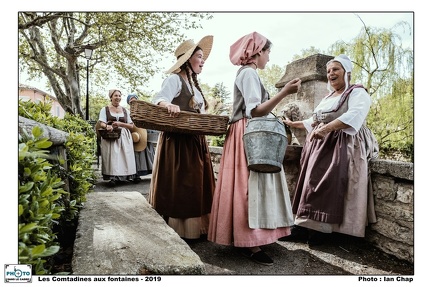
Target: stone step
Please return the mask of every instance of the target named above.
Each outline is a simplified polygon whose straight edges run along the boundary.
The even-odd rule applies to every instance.
[[[205,274],[205,266],[198,255],[181,239],[175,231],[168,226],[162,218],[150,205],[141,193],[128,191],[124,192],[114,191],[115,192],[92,192],[87,195],[87,200],[80,214],[72,262],[73,275],[116,275],[120,274],[129,275],[158,274],[185,274],[190,275]]]

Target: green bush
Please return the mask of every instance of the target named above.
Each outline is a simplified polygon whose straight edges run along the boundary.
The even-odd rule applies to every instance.
[[[53,144],[46,138],[41,137],[42,131],[39,127],[35,127],[32,132],[33,136],[23,135],[19,141],[19,155],[18,164],[19,168],[18,189],[18,223],[19,231],[18,236],[19,240],[18,247],[19,260],[20,264],[32,264],[34,273],[39,275],[44,274],[49,274],[49,269],[44,266],[45,258],[58,252],[59,247],[56,241],[57,237],[53,232],[53,226],[61,216],[61,214],[64,210],[63,207],[57,204],[60,197],[67,193],[62,189],[64,183],[52,170],[52,164],[48,163],[49,152],[47,149]]]
[[[62,188],[55,200],[56,211],[55,216],[43,219],[50,225],[44,227],[46,234],[43,235],[46,251],[42,252],[43,256],[35,258],[30,251],[34,246],[25,240],[20,240],[19,245],[20,251],[23,255],[20,259],[20,263],[32,264],[35,274],[49,274],[52,262],[45,257],[56,254],[61,247],[54,241],[63,242],[62,236],[67,233],[63,231],[77,225],[79,211],[86,199],[86,194],[92,191],[96,177],[92,166],[95,160],[96,138],[93,127],[84,120],[77,116],[68,114],[62,119],[51,116],[51,103],[41,103],[26,102],[19,100],[19,115],[65,132],[69,134],[65,143],[67,160],[53,156],[47,157],[47,151],[43,152],[35,149],[49,148],[48,139],[31,139],[26,135],[19,144],[23,150],[32,149],[33,161],[25,156],[27,168],[19,168],[19,180],[23,179],[28,171],[35,171],[47,180],[47,185],[55,189]],[[31,229],[31,232],[39,232],[39,222],[34,222],[32,216],[20,217],[20,229],[26,227],[22,239],[26,239],[27,229]],[[39,200],[40,194],[32,189],[36,187],[37,191],[41,188],[33,181],[20,184],[20,188],[36,194],[34,196]],[[22,210],[22,214],[34,213],[27,203],[19,206]],[[33,130],[34,137],[40,136],[39,131]],[[43,250],[43,245],[39,245],[37,251]],[[33,146],[33,142],[38,142],[38,146]],[[47,205],[49,200],[42,202]],[[66,168],[63,166],[66,161]]]
[[[219,147],[223,147],[226,135],[224,134],[225,135],[213,136],[209,136],[208,138],[210,142],[210,145],[213,146]]]

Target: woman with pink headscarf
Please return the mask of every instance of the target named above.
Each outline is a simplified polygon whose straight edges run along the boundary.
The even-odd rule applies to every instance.
[[[241,38],[230,47],[230,59],[233,64],[241,66],[237,74],[234,87],[233,111],[230,120],[230,126],[225,140],[211,212],[208,240],[223,245],[232,245],[238,248],[241,254],[260,264],[267,265],[273,265],[273,260],[259,247],[276,242],[279,237],[290,235],[290,225],[293,225],[293,217],[287,184],[283,169],[278,173],[261,173],[253,171],[249,171],[244,150],[243,136],[248,118],[268,116],[275,107],[285,96],[297,92],[301,84],[300,79],[295,79],[287,83],[276,95],[271,98],[263,86],[256,70],[264,69],[269,59],[271,42],[256,31]]]

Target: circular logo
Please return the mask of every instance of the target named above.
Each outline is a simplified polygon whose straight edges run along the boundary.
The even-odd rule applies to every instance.
[[[22,275],[22,271],[20,269],[16,269],[16,267],[14,271],[15,271],[15,277],[21,277]]]

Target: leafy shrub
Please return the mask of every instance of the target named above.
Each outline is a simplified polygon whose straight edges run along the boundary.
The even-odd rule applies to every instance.
[[[19,234],[18,251],[20,264],[32,264],[34,273],[39,275],[42,274],[49,274],[49,269],[45,268],[44,263],[46,262],[45,258],[58,252],[59,247],[56,241],[56,236],[53,232],[53,226],[61,216],[64,208],[57,203],[60,197],[66,193],[62,188],[65,184],[52,170],[52,164],[48,163],[49,150],[45,150],[53,144],[46,138],[41,138],[42,131],[39,127],[35,127],[32,132],[33,137],[26,135],[20,136],[19,147],[19,155],[18,164],[19,168],[18,187],[18,217]]]
[[[49,175],[44,175],[51,177],[55,176],[59,178],[60,182],[50,182],[52,187],[60,185],[63,190],[56,199],[56,207],[59,208],[53,221],[49,227],[50,231],[46,231],[49,236],[44,235],[46,240],[45,246],[52,246],[57,248],[51,248],[49,254],[52,255],[59,251],[59,246],[54,244],[54,241],[58,235],[58,242],[62,242],[66,239],[61,237],[67,233],[63,231],[76,225],[79,211],[86,199],[86,194],[92,191],[96,176],[92,167],[95,160],[96,142],[96,138],[94,130],[92,126],[84,120],[77,116],[68,114],[62,119],[51,115],[51,103],[41,103],[26,102],[19,100],[19,115],[65,132],[69,134],[65,143],[67,161],[63,158],[54,158],[50,157],[48,162],[45,163],[44,170],[47,169],[49,163]],[[31,261],[36,273],[50,272],[50,261],[46,260],[30,260],[31,257],[29,251],[25,251],[21,262],[26,262]],[[37,164],[41,159],[32,161],[33,166],[26,167],[30,170],[41,168]],[[20,222],[25,225],[33,223],[30,217],[23,217]],[[20,246],[24,251],[27,247],[25,241],[20,241]],[[22,205],[24,215],[28,212],[29,205]],[[24,169],[19,169],[19,177],[22,178]],[[30,147],[33,141],[26,138]],[[37,155],[45,154],[37,151]],[[49,159],[44,156],[43,160]],[[36,141],[43,141],[41,138]],[[33,131],[38,135],[38,131]],[[31,225],[26,228],[33,227]]]

